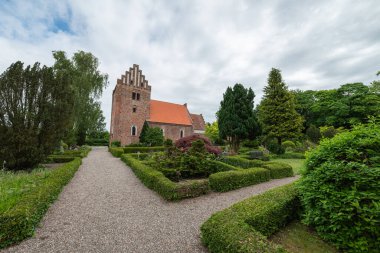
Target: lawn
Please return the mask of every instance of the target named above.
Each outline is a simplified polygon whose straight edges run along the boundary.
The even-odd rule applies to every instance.
[[[298,175],[300,172],[304,164],[305,160],[306,159],[289,159],[277,158],[275,159],[271,159],[271,161],[276,162],[280,162],[288,164],[292,166],[294,174]]]
[[[312,253],[335,253],[340,252],[329,244],[325,242],[318,237],[314,231],[312,231],[306,226],[302,224],[298,221],[294,221],[281,230],[270,237],[269,240],[277,244],[281,245],[290,252],[299,253],[309,252]]]
[[[40,185],[44,180],[49,172],[43,169],[36,169],[31,172],[16,172],[18,173],[0,171],[0,214],[12,208],[16,204],[17,204],[24,195]]]

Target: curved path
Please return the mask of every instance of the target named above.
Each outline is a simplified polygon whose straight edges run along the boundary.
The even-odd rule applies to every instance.
[[[105,148],[94,148],[87,158],[83,159],[83,163],[71,182],[65,187],[58,200],[50,207],[34,237],[24,241],[18,245],[5,249],[4,252],[145,252],[207,252],[200,242],[200,225],[213,213],[250,196],[261,193],[271,188],[292,182],[297,177],[275,180],[225,193],[212,193],[196,198],[183,200],[179,202],[168,202],[164,200],[157,194],[144,186],[128,167],[117,158],[112,157]]]

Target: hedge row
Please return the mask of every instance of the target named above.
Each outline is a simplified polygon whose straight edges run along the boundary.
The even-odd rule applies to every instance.
[[[279,155],[275,154],[271,154],[270,157],[274,159],[280,158],[281,159],[305,159],[305,154],[301,153],[288,152],[290,153],[278,154]]]
[[[172,181],[165,177],[163,173],[151,168],[135,158],[130,154],[121,154],[121,160],[127,164],[133,171],[138,178],[142,181],[144,185],[160,194],[164,199],[169,200],[177,200],[190,197],[195,197],[206,193],[209,191],[208,180],[198,180],[190,181],[187,183],[176,183]]]
[[[258,160],[250,160],[243,158],[235,156],[226,156],[221,159],[222,162],[229,164],[236,167],[245,168],[262,167],[262,166],[265,162]]]
[[[111,154],[115,157],[121,157],[122,154],[124,154],[124,152],[123,148],[119,147],[109,147],[109,149],[108,149]]]
[[[139,153],[137,152],[144,153],[148,153],[153,152],[164,151],[165,149],[166,148],[162,146],[159,146],[155,147],[124,147],[123,149],[125,154],[132,153]]]
[[[253,168],[249,169],[244,169],[221,172],[213,174],[209,176],[209,184],[211,189],[215,191],[222,192],[230,191],[231,190],[260,183],[270,180],[270,171],[266,169],[262,168]]]
[[[54,170],[49,171],[40,183],[30,191],[25,193],[20,200],[11,208],[0,214],[0,248],[3,248],[33,235],[35,228],[43,217],[50,205],[58,196],[64,186],[71,180],[81,163],[81,158],[75,158],[74,160]]]
[[[266,162],[258,160],[250,160],[239,157],[223,157],[221,161],[227,164],[238,167],[246,169],[249,168],[257,167],[261,167],[269,170],[270,172],[270,178],[275,179],[293,176],[293,171],[291,166],[285,163],[279,162]]]
[[[44,162],[47,163],[66,163],[74,160],[77,157],[72,156],[62,155],[51,155],[47,157]]]
[[[293,183],[267,191],[263,194],[249,198],[230,207],[214,214],[201,226],[201,235],[202,241],[208,248],[210,252],[278,252],[286,252],[282,247],[267,240],[267,236],[274,233],[298,216],[299,204],[298,194]]]
[[[281,178],[294,176],[293,170],[291,165],[285,163],[279,162],[266,162],[260,167],[262,167],[269,170],[270,172],[270,178],[275,179]]]

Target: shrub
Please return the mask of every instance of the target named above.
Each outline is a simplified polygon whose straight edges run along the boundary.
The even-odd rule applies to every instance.
[[[301,199],[305,210],[304,219],[305,223],[314,227],[322,238],[335,244],[338,248],[350,252],[376,252],[380,247],[380,211],[379,207],[380,199],[379,195],[380,189],[380,126],[372,123],[367,126],[357,126],[350,132],[341,133],[330,139],[322,140],[320,146],[307,155],[306,168],[303,178],[299,185]]]
[[[270,173],[267,169],[261,168],[252,168],[250,169],[229,171],[216,173],[210,175],[209,180],[209,184],[211,189],[215,191],[223,192],[239,188],[256,184],[270,180]]]
[[[166,149],[162,146],[157,146],[159,147],[125,147],[123,148],[123,152],[127,154],[130,153],[138,153],[138,152],[142,153],[146,153],[155,152],[163,151]]]
[[[221,158],[221,161],[228,164],[236,167],[245,168],[261,167],[264,162],[263,162],[259,160],[249,160],[242,158],[234,156],[229,156]]]
[[[193,197],[201,195],[206,193],[209,191],[208,182],[207,180],[198,180],[190,182],[179,184],[173,182],[165,177],[163,173],[148,166],[143,164],[138,160],[134,158],[131,154],[123,154],[120,159],[125,162],[133,171],[137,177],[141,180],[144,185],[160,194],[164,199],[169,200],[178,200],[184,198]]]
[[[81,163],[80,158],[75,158],[74,160],[56,169],[44,173],[44,177],[40,179],[30,191],[23,193],[21,197],[14,205],[3,212],[0,212],[0,249],[22,240],[33,235],[35,228],[38,224],[51,204],[58,196],[64,186],[71,180]]]
[[[262,167],[268,169],[270,172],[270,178],[275,179],[287,177],[290,177],[294,175],[292,167],[288,164],[279,162],[267,162],[262,165]]]
[[[217,155],[221,154],[221,150],[217,147],[216,146],[212,146],[212,144],[208,138],[204,136],[195,134],[190,136],[184,137],[180,139],[175,142],[175,146],[180,149],[184,151],[187,151],[191,146],[193,142],[197,140],[201,140],[204,142],[206,150],[210,153]]]
[[[124,152],[123,148],[117,147],[109,147],[109,152],[115,157],[121,157],[121,156]]]
[[[294,151],[294,150],[296,146],[294,142],[289,140],[286,141],[285,140],[282,144],[282,147],[287,151]]]
[[[290,153],[286,153],[279,155],[271,155],[270,157],[274,159],[278,158],[283,159],[305,159],[305,154],[301,153],[289,152]]]
[[[100,138],[98,139],[88,138],[90,139],[86,139],[85,143],[87,144],[85,145],[94,146],[107,146],[109,145],[109,141],[108,139],[104,139]]]
[[[281,154],[285,153],[285,148],[277,143],[276,141],[271,141],[268,145],[268,150],[272,153],[277,154]]]
[[[111,143],[111,147],[120,147],[121,146],[121,142],[119,141],[112,141]]]
[[[253,148],[258,148],[260,144],[261,143],[257,140],[246,140],[242,142],[242,146],[244,147]]]
[[[276,232],[290,221],[298,217],[299,202],[297,192],[293,184],[290,184],[270,190],[260,195],[252,197],[214,214],[201,226],[201,236],[202,242],[206,245],[210,252],[227,252],[231,253],[240,252],[265,252],[269,253],[274,252],[286,252],[282,247],[267,240],[267,236]]]
[[[315,125],[311,125],[306,131],[306,135],[311,141],[315,143],[319,143],[320,140],[322,136],[319,127],[318,129]]]
[[[51,155],[47,157],[44,162],[47,163],[64,163],[69,162],[75,159],[75,157],[74,156],[58,155]]]

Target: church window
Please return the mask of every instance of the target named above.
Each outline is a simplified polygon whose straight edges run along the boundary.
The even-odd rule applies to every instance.
[[[136,136],[137,132],[137,130],[136,126],[133,125],[131,128],[131,134],[132,136]]]
[[[132,113],[136,113],[137,109],[136,106],[134,106],[132,111],[134,112]]]
[[[136,100],[136,93],[134,92],[132,92],[132,99],[135,100]]]
[[[140,100],[140,95],[141,94],[137,93],[137,100]]]
[[[184,130],[180,130],[180,138],[183,138],[184,136]]]

